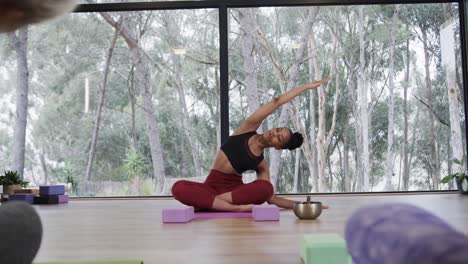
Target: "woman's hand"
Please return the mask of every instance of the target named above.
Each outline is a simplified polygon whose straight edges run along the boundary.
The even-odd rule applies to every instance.
[[[332,79],[332,77],[329,77],[325,78],[321,80],[315,81],[308,84],[307,83],[308,89],[312,89],[316,88]]]

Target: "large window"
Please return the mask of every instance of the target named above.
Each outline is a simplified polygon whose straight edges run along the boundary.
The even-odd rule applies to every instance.
[[[221,4],[208,0],[213,8],[201,9],[196,6],[204,1],[193,1],[194,9],[172,10],[139,10],[147,4],[136,4],[138,11],[132,11],[132,4],[112,3],[127,12],[106,12],[93,4],[91,13],[75,13],[58,20],[28,27],[13,34],[0,34],[0,170],[19,169],[32,186],[67,182],[74,196],[126,196],[169,195],[173,183],[180,179],[204,181],[221,141],[231,133],[258,107],[291,88],[328,76],[334,76],[329,84],[304,94],[269,117],[258,132],[275,127],[289,127],[304,134],[303,147],[294,151],[267,150],[264,155],[270,165],[270,174],[277,193],[410,191],[447,190],[455,187],[439,182],[443,176],[461,169],[457,161],[465,159],[466,144],[459,14],[458,5],[453,3],[381,5],[274,7],[239,8],[227,6],[227,25]],[[245,182],[254,180],[255,172],[244,173]],[[229,121],[221,119],[229,111]]]
[[[462,72],[458,7],[454,4],[406,4],[402,5],[377,5],[363,6],[244,8],[230,10],[229,52],[230,88],[230,127],[233,131],[245,118],[262,104],[285,91],[302,84],[331,75],[334,80],[327,85],[303,95],[292,104],[278,111],[264,123],[263,130],[286,126],[303,134],[305,138],[303,149],[291,152],[271,150],[265,153],[270,165],[270,175],[279,193],[312,192],[336,192],[430,190],[446,189],[452,187],[440,183],[440,178],[454,170],[460,170],[459,165],[452,162],[452,158],[463,159],[465,133],[462,95]]]
[[[35,26],[11,35],[4,34],[0,36],[2,52],[0,71],[1,106],[0,125],[0,168],[16,168],[15,155],[15,96],[21,88],[16,83],[29,80],[29,99],[27,113],[26,142],[24,177],[34,185],[49,183],[71,183],[75,188],[73,194],[81,196],[169,195],[171,186],[176,177],[197,178],[207,174],[219,142],[219,45],[218,10],[197,10],[72,14],[57,22]],[[27,49],[27,64],[21,61],[21,51]],[[22,66],[27,66],[27,73],[20,70]],[[21,37],[27,35],[27,46],[25,39]]]

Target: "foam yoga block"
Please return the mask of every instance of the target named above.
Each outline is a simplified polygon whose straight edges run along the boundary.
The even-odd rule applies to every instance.
[[[305,264],[344,264],[351,263],[351,260],[347,252],[345,240],[340,236],[336,234],[307,234],[302,236],[301,243],[301,258]]]
[[[256,221],[279,221],[279,208],[275,206],[254,206],[252,212],[253,213],[247,212],[199,212],[195,213],[193,207],[176,208],[166,209],[162,209],[162,218],[164,223],[184,223],[189,222],[194,219],[234,218],[252,218]]]
[[[35,201],[34,200],[35,195],[33,194],[12,194],[14,195],[9,195],[8,199],[10,200],[8,201],[21,201],[26,202],[30,204],[31,204]]]
[[[163,209],[162,212],[162,218],[164,223],[185,223],[191,221],[194,217],[194,208],[192,207],[185,207],[183,208],[179,208]]]
[[[65,194],[65,186],[63,185],[45,185],[39,187],[39,191],[40,195],[61,195]]]
[[[252,210],[252,216],[255,220],[256,221],[279,221],[280,215],[280,211],[278,207],[274,205],[268,205],[266,206],[254,206]]]
[[[388,204],[386,205],[375,205],[358,209],[347,222],[345,229],[345,236],[348,250],[355,264],[371,264],[375,263],[384,264],[391,263],[408,264],[412,263],[439,264],[468,264],[468,237],[454,229],[438,217],[422,209],[411,205],[401,204]]]
[[[45,196],[38,196],[34,197],[34,203],[37,204],[53,204],[68,203],[69,200],[68,195],[47,195]]]

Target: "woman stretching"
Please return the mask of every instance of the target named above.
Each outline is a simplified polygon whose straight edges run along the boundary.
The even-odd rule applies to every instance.
[[[314,82],[292,89],[264,105],[249,116],[221,147],[217,153],[211,170],[204,183],[200,183],[183,180],[177,181],[172,188],[172,193],[175,199],[186,205],[201,209],[209,209],[223,211],[251,211],[254,204],[262,204],[266,202],[283,208],[292,209],[295,201],[282,198],[275,196],[270,179],[269,167],[263,155],[264,149],[269,148],[292,150],[302,145],[303,137],[299,132],[294,133],[288,128],[274,128],[258,135],[256,131],[265,119],[282,105],[289,102],[297,96],[308,90],[316,88],[330,80],[330,77],[322,80]],[[241,174],[248,170],[255,170],[258,179],[248,184],[243,183]]]

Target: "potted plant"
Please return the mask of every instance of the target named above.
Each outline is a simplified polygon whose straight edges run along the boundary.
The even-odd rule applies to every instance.
[[[452,181],[453,180],[455,180],[459,191],[463,194],[468,194],[468,173],[466,168],[464,165],[464,159],[461,161],[454,159],[453,161],[454,163],[459,165],[462,169],[462,171],[448,175],[441,180],[442,183],[448,183]]]
[[[3,193],[6,194],[14,194],[15,189],[16,190],[21,189],[29,184],[29,182],[25,181],[23,181],[17,171],[5,171],[4,175],[0,175],[0,185],[3,185]]]

